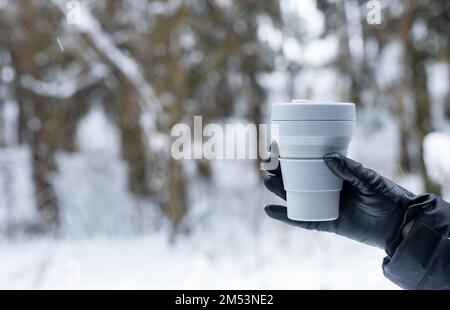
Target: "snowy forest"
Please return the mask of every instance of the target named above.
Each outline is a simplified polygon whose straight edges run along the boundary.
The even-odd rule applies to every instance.
[[[342,289],[347,288],[396,289],[381,273],[382,251],[335,236],[289,227],[265,217],[264,204],[281,201],[265,190],[262,181],[264,174],[256,160],[176,160],[170,155],[171,129],[177,123],[192,124],[195,115],[202,115],[204,123],[269,123],[271,103],[297,98],[314,100],[355,102],[357,109],[357,129],[348,155],[416,193],[431,192],[450,200],[450,2],[446,0],[264,0],[94,0],[0,0],[0,261],[0,289],[82,288],[235,289],[244,288]]]

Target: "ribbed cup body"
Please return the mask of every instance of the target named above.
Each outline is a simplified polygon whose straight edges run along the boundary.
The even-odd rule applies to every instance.
[[[272,138],[278,143],[284,186],[287,193],[287,199],[288,217],[293,220],[310,221],[326,221],[338,218],[339,212],[339,198],[342,185],[342,180],[333,174],[328,168],[323,160],[323,156],[330,152],[338,152],[346,155],[356,124],[356,113],[354,103],[337,103],[302,101],[292,101],[294,102],[274,104],[272,108],[272,124],[278,127],[277,134]]]

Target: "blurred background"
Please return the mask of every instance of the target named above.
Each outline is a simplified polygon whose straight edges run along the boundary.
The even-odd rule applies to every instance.
[[[273,222],[264,215],[263,205],[280,201],[264,190],[259,165],[255,160],[173,160],[170,154],[172,125],[181,122],[192,125],[194,115],[203,115],[203,123],[268,123],[271,103],[295,98],[355,102],[358,113],[358,127],[348,155],[417,193],[432,192],[450,199],[450,2],[445,0],[347,1],[316,0],[245,1],[229,0],[100,0],[92,1],[28,0],[20,1],[0,0],[0,288],[78,288],[239,289],[243,288],[314,289],[388,289],[396,287],[381,275],[382,251],[331,235],[304,231]]]

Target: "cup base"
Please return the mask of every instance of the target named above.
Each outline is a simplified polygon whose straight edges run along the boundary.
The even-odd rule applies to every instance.
[[[339,215],[339,208],[340,190],[335,191],[309,192],[287,191],[287,215],[289,219],[300,221],[329,221],[336,220]]]

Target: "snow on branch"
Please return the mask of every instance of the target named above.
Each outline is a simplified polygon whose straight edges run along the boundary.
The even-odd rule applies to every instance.
[[[36,79],[31,75],[25,75],[21,76],[20,83],[22,87],[32,91],[37,94],[44,96],[57,98],[62,99],[66,99],[71,97],[80,91],[96,83],[104,78],[105,74],[100,74],[97,69],[92,71],[83,75],[83,76],[74,78],[74,79],[62,82],[51,82],[51,83]]]
[[[146,80],[137,62],[131,57],[114,44],[114,42],[110,35],[103,30],[99,22],[84,5],[79,5],[78,10],[79,17],[76,23],[70,25],[79,32],[85,34],[89,37],[96,49],[120,71],[134,87],[138,93],[141,99],[140,106],[144,112],[149,112],[153,121],[151,123],[154,128],[156,125],[156,115],[161,111],[161,107],[151,85]],[[66,14],[66,1],[60,0],[52,0],[57,5],[64,15]]]

